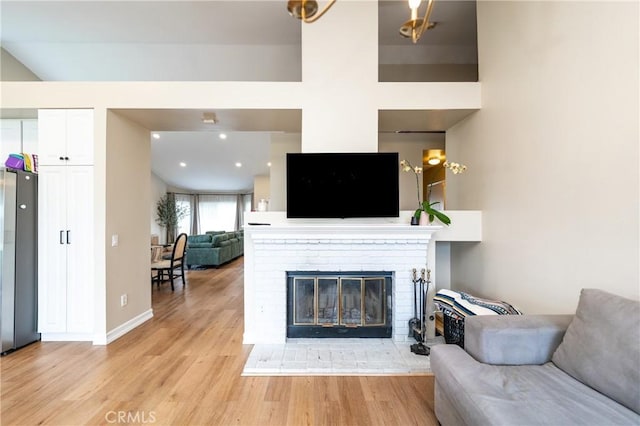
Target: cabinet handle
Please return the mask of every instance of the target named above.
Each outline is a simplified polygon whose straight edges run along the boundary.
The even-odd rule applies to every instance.
[[[69,244],[70,244],[70,230],[67,230],[66,233],[66,243]]]
[[[60,244],[64,244],[63,237],[63,232],[65,231],[61,230],[60,231],[59,242]]]
[[[69,157],[65,156],[64,158],[67,162],[69,159]]]
[[[60,156],[59,159],[60,160],[64,160],[64,157]]]

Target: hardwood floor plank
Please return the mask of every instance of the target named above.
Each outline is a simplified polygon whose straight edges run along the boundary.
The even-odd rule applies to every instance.
[[[215,269],[187,271],[187,286],[178,285],[173,293],[167,283],[152,290],[154,318],[104,348],[81,342],[56,342],[36,343],[0,359],[0,424],[5,425],[54,425],[113,424],[125,419],[127,424],[284,426],[319,425],[437,425],[433,410],[433,376],[283,377],[242,377],[241,373],[251,350],[251,345],[242,345],[243,327],[243,263],[241,258]]]

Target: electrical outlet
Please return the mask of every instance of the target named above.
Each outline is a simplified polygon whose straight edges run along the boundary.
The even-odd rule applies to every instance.
[[[123,307],[127,305],[128,301],[127,294],[123,294],[122,296],[121,294],[121,307]]]
[[[113,234],[112,237],[112,247],[117,247],[119,243],[119,238],[118,234]]]

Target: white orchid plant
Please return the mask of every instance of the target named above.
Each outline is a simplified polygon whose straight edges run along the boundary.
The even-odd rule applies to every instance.
[[[429,221],[431,222],[436,218],[444,224],[448,226],[451,222],[450,218],[440,211],[433,207],[440,203],[439,201],[434,202],[430,202],[431,187],[428,188],[426,200],[421,202],[420,191],[420,182],[419,175],[423,173],[423,168],[418,166],[413,166],[406,160],[401,160],[400,165],[403,172],[414,172],[416,179],[417,191],[418,209],[414,212],[414,216],[418,220],[423,212],[429,215]],[[442,166],[450,170],[455,174],[461,174],[467,170],[467,166],[459,163],[445,161]]]

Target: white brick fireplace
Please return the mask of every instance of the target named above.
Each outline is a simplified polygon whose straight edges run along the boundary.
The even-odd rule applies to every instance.
[[[344,272],[365,271],[384,271],[393,273],[392,306],[392,337],[395,342],[408,341],[408,320],[414,316],[413,289],[411,274],[412,268],[426,268],[428,247],[431,237],[440,227],[411,226],[399,223],[350,221],[328,222],[313,222],[290,222],[265,225],[245,226],[245,324],[244,343],[279,344],[286,342],[286,304],[287,272],[296,271]]]

